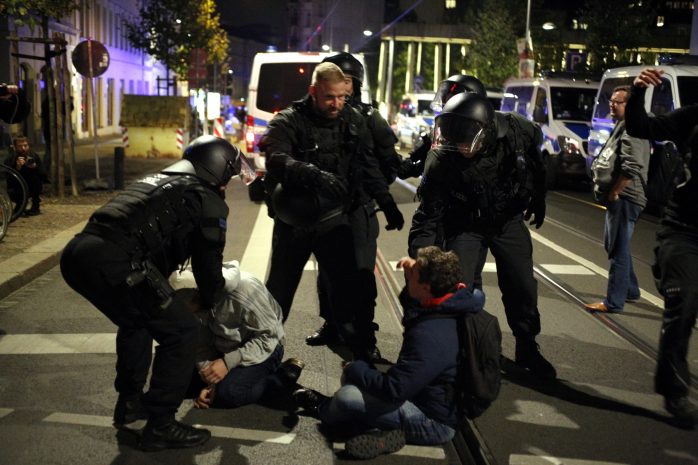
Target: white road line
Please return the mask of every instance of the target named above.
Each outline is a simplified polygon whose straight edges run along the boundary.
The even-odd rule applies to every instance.
[[[78,334],[27,334],[5,335],[0,336],[0,355],[35,354],[56,354],[115,353],[115,343],[116,333],[80,333]]]
[[[14,409],[4,408],[0,408],[0,418],[1,418],[8,415],[14,411]]]
[[[599,461],[570,458],[564,458],[549,456],[523,455],[516,454],[512,454],[509,458],[509,465],[627,465],[624,463],[617,462]]]
[[[262,207],[260,209],[247,246],[244,254],[241,260],[241,268],[255,276],[263,282],[266,281],[267,270],[270,256],[273,230],[273,221],[267,214],[266,208]]]
[[[582,257],[560,246],[554,242],[547,239],[534,231],[530,231],[532,238],[547,247],[591,270],[605,278],[608,279],[608,274],[605,269]],[[643,299],[663,309],[664,304],[663,300],[646,290],[641,288],[640,291]]]
[[[256,430],[208,425],[196,425],[209,429],[214,437],[239,440],[283,444],[290,444],[296,437],[296,433],[287,433],[271,431]],[[109,416],[101,416],[56,412],[49,415],[42,420],[45,422],[78,425],[105,427],[112,427],[112,418]]]
[[[545,264],[540,266],[551,272],[559,275],[563,274],[568,275],[593,275],[595,273],[584,266],[578,265]],[[495,262],[486,262],[483,268],[483,272],[496,272],[497,270]],[[398,261],[389,261],[390,265],[393,271],[398,271],[397,266]]]
[[[407,445],[390,455],[396,455],[418,457],[422,458],[442,460],[446,458],[445,452],[442,447],[417,446],[413,445]],[[336,451],[341,451],[345,449],[345,443],[333,443],[333,449]]]

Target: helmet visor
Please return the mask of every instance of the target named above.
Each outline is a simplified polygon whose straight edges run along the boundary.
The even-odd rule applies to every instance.
[[[432,110],[436,113],[440,113],[443,109],[443,107],[446,103],[452,96],[463,92],[464,90],[463,86],[455,82],[446,80],[441,83],[430,106]]]
[[[251,167],[244,156],[239,156],[239,161],[240,165],[239,170],[239,174],[240,178],[244,184],[248,186],[254,182],[256,178],[256,174],[255,170]]]
[[[453,127],[448,128],[437,127],[435,137],[436,141],[436,147],[444,150],[455,151],[468,158],[478,154],[485,148],[486,132],[483,125],[474,121],[470,121],[467,125],[460,124],[456,132]]]

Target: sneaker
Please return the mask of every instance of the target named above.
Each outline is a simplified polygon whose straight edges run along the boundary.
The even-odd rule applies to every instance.
[[[148,413],[141,403],[141,395],[125,396],[120,395],[115,407],[113,417],[113,425],[118,429],[139,429],[144,425],[132,425],[140,420],[147,420],[149,415]]]
[[[672,414],[682,428],[692,429],[698,426],[698,407],[689,401],[687,396],[682,396],[684,397],[665,398],[665,407],[668,412]]]
[[[516,345],[515,360],[516,364],[528,370],[534,375],[543,379],[556,379],[556,371],[552,364],[546,360],[540,352],[539,345],[533,341],[517,341]]]
[[[345,450],[351,457],[362,459],[371,459],[383,454],[389,454],[397,451],[404,447],[405,443],[405,436],[403,430],[393,430],[387,431],[383,430],[373,429],[348,439],[345,444]]]
[[[161,425],[154,426],[149,422],[144,429],[140,443],[140,448],[145,451],[156,451],[171,448],[186,448],[195,447],[203,444],[210,439],[211,435],[210,430],[190,426],[173,419]]]
[[[319,392],[312,389],[302,388],[293,392],[292,396],[297,407],[307,412],[317,416],[321,404],[330,399],[329,397],[324,395]]]
[[[305,367],[305,363],[297,358],[289,358],[280,364],[277,369],[277,373],[281,376],[283,384],[290,386],[294,386],[298,380],[304,367]]]
[[[335,325],[325,322],[319,329],[305,339],[307,345],[314,346],[321,346],[343,342]]]

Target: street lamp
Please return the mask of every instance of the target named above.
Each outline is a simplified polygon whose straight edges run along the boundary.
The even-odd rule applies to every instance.
[[[327,52],[330,51],[330,46],[326,44],[323,44],[321,48],[322,48],[322,50]]]
[[[545,31],[553,30],[556,28],[555,24],[551,22],[547,22],[542,25],[542,29],[547,30]]]
[[[363,31],[363,35],[367,37],[371,36],[373,34],[371,30],[366,29],[366,30]]]

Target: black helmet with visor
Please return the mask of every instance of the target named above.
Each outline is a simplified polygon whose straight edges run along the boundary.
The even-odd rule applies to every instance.
[[[486,90],[481,81],[473,76],[467,75],[454,75],[441,82],[441,83],[430,106],[435,113],[441,112],[447,101],[455,95],[466,92],[473,93],[486,97]]]
[[[465,92],[452,97],[445,105],[441,114],[436,117],[435,132],[436,148],[459,152],[467,158],[483,153],[496,137],[495,112],[491,104],[486,97],[473,93]]]

